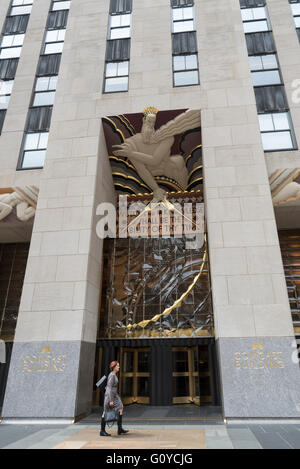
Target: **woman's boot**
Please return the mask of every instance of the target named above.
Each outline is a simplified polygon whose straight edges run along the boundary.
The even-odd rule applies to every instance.
[[[123,415],[119,414],[118,425],[118,435],[124,434],[128,433],[128,430],[124,430],[122,427],[122,416]]]
[[[112,436],[106,432],[105,429],[106,423],[104,419],[104,417],[102,417],[101,422],[101,427],[100,436]]]

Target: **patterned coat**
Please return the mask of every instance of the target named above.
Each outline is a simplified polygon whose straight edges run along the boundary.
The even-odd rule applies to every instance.
[[[115,373],[111,372],[108,377],[106,389],[104,399],[104,410],[107,410],[109,407],[109,403],[113,401],[114,405],[113,407],[115,410],[119,410],[123,409],[123,405],[121,400],[117,392],[118,383],[118,379]]]

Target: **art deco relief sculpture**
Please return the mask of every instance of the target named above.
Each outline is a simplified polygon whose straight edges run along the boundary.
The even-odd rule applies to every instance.
[[[139,175],[143,180],[153,191],[154,197],[153,201],[157,202],[164,199],[166,193],[163,189],[159,187],[154,177],[163,175],[173,179],[178,182],[181,187],[185,189],[187,185],[188,175],[184,159],[181,155],[171,155],[171,151],[174,141],[174,136],[182,133],[188,130],[200,127],[201,122],[199,110],[188,110],[161,127],[157,131],[155,128],[157,109],[153,107],[148,107],[143,112],[143,124],[141,133],[136,134],[126,139],[123,144],[114,146],[115,149],[114,154],[117,156],[127,157],[134,165]]]
[[[38,189],[34,186],[26,186],[28,187],[21,188],[15,187],[12,192],[8,193],[0,194],[0,221],[5,219],[7,217],[12,213],[14,208],[16,209],[16,215],[19,220],[25,222],[34,217],[36,211],[36,207],[38,194]]]
[[[294,205],[300,205],[300,168],[288,168],[284,169],[279,169],[275,171],[269,176],[272,195],[273,202],[274,206],[279,206],[291,204]]]

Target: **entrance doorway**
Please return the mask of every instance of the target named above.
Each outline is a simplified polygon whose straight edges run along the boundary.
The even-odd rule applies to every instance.
[[[122,396],[122,400],[125,405],[134,403],[145,404],[150,404],[150,349],[148,348],[135,349],[129,348],[121,348],[120,375],[120,395]]]
[[[199,406],[208,405],[218,406],[220,402],[216,349],[214,339],[204,339],[170,339],[110,340],[99,341],[95,374],[95,383],[104,375],[108,376],[110,362],[117,359],[120,363],[119,382],[118,392],[125,406],[133,403],[155,406],[164,406],[192,404]],[[95,395],[99,404],[103,404],[104,399],[105,385]]]
[[[172,363],[173,367],[172,372],[173,396],[173,404],[178,404],[193,403],[197,405],[200,405],[212,403],[212,399],[210,381],[210,372],[208,352],[207,347],[172,347]]]

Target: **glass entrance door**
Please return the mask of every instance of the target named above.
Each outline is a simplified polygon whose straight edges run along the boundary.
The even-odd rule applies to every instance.
[[[173,404],[193,403],[199,405],[208,404],[212,402],[210,372],[209,365],[208,348],[204,346],[200,347],[177,347],[172,349],[173,365],[173,371],[172,375],[173,383]]]
[[[120,375],[120,393],[122,401],[125,405],[134,403],[149,404],[150,400],[149,394],[150,380],[150,349],[146,348],[140,349],[126,348],[122,348],[121,352]]]
[[[200,404],[199,389],[199,377],[198,366],[197,347],[177,347],[172,349],[173,363],[173,404],[191,403]]]

